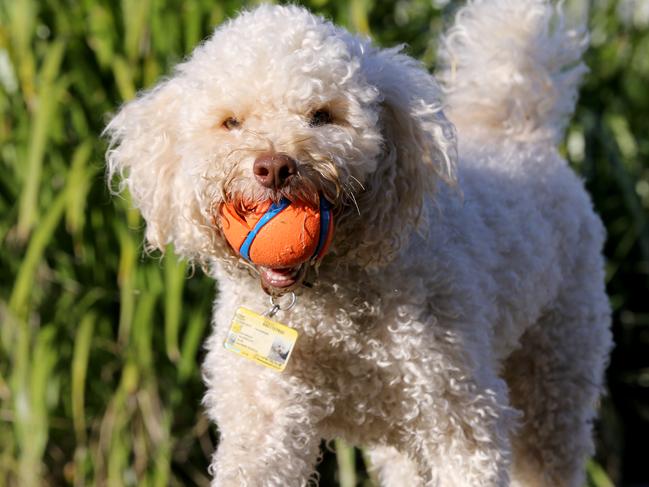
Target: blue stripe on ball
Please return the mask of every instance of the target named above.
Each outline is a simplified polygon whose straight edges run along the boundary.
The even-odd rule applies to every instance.
[[[249,255],[251,246],[255,238],[263,226],[267,224],[271,220],[290,205],[290,200],[284,198],[278,203],[273,203],[266,212],[260,219],[246,237],[239,250],[240,255],[245,259],[252,262]]]
[[[322,195],[320,198],[320,228],[319,239],[318,244],[316,250],[313,255],[313,258],[317,258],[319,254],[324,246],[326,242],[329,230],[331,219],[331,214],[330,205],[328,201]]]

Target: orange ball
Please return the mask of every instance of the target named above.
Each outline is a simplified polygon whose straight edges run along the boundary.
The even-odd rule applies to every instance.
[[[320,208],[315,208],[303,202],[284,199],[278,203],[267,202],[250,211],[244,213],[238,212],[232,203],[223,203],[219,211],[220,225],[226,239],[235,251],[248,261],[261,266],[275,268],[294,267],[313,258],[319,261],[325,253],[333,237],[333,218],[330,206],[325,199],[321,197]]]

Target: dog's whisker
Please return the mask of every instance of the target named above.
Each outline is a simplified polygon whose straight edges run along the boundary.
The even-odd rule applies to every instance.
[[[254,130],[248,127],[244,127],[243,131],[245,134],[249,134],[253,136],[258,138],[262,138],[268,141],[269,139],[266,133],[261,132],[256,130]]]
[[[360,216],[361,216],[361,212],[355,196],[353,192],[349,192],[347,195],[347,196],[351,201],[356,209],[357,214]]]
[[[309,141],[313,139],[313,137],[312,135],[308,135],[300,139],[295,139],[291,141],[293,144],[297,144]]]
[[[265,150],[257,147],[247,146],[241,146],[243,147],[239,147],[231,149],[228,153],[226,153],[224,157],[227,158],[231,157],[234,153],[241,152],[261,152]]]
[[[360,191],[364,191],[365,189],[364,185],[358,179],[352,175],[351,174],[347,176],[354,182],[357,183],[360,189]]]

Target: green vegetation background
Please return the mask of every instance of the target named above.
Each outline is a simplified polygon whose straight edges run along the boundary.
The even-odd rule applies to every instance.
[[[140,89],[152,85],[217,25],[242,7],[241,1],[197,0],[0,0],[0,486],[75,485],[143,486],[208,485],[207,463],[218,437],[200,411],[202,388],[199,366],[215,284],[198,272],[194,275],[170,253],[163,259],[142,254],[142,221],[125,198],[111,198],[106,188],[103,165],[105,143],[99,136],[111,112]],[[603,404],[602,420],[597,425],[599,444],[597,458],[589,464],[589,483],[593,486],[648,484],[649,412],[649,137],[649,0],[592,0],[588,16],[593,35],[587,61],[591,68],[565,146],[567,157],[584,178],[608,229],[608,286],[613,306],[617,346],[608,376],[610,396]],[[352,30],[370,34],[383,46],[406,42],[409,52],[434,68],[435,37],[458,4],[435,0],[310,0],[306,5]],[[340,470],[331,447],[320,466],[322,485],[369,485],[361,455],[338,444]],[[570,5],[582,11],[587,5],[572,1]]]

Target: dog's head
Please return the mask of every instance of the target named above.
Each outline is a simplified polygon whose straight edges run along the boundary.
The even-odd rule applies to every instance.
[[[379,266],[389,262],[418,224],[424,198],[441,181],[448,183],[454,180],[455,140],[454,129],[441,112],[440,89],[423,67],[398,49],[378,49],[367,39],[357,37],[300,8],[263,5],[223,25],[184,62],[177,66],[172,76],[125,105],[106,128],[111,145],[107,155],[109,179],[118,173],[147,222],[146,237],[149,247],[163,249],[170,242],[181,256],[206,262],[213,258],[234,262],[238,259],[221,236],[213,217],[220,204],[227,201],[241,207],[281,197],[316,202],[321,193],[335,206],[336,232],[329,257],[342,265]]]

